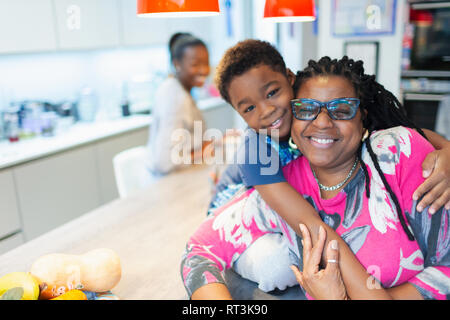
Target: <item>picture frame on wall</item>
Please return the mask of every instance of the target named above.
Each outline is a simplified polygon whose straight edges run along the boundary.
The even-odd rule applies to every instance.
[[[397,0],[333,0],[333,10],[331,27],[333,36],[338,37],[366,36],[375,35],[390,35],[395,33],[395,19]]]
[[[365,63],[363,65],[365,74],[377,76],[378,70],[379,48],[379,41],[349,41],[344,43],[344,54],[350,58],[354,60],[361,60]]]

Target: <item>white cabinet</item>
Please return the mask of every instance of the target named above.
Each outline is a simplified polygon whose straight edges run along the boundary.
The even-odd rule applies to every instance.
[[[7,236],[21,229],[21,225],[17,201],[15,188],[13,175],[11,169],[7,169],[0,172],[0,238]]]
[[[122,38],[121,40],[123,45],[151,45],[164,44],[168,43],[170,37],[169,26],[169,19],[149,18],[137,17],[137,1],[133,0],[120,0],[120,9],[122,28]]]
[[[5,235],[21,229],[26,242],[104,204],[118,198],[118,194],[112,162],[113,157],[118,153],[129,148],[147,143],[148,133],[148,127],[145,127],[107,138],[79,147],[43,158],[31,161],[0,172],[0,239]],[[22,236],[17,236],[14,241],[8,238],[11,243],[16,243]],[[19,216],[19,206],[22,219],[22,224]]]
[[[56,37],[52,4],[51,0],[0,0],[0,53],[12,53],[41,51],[56,50]]]
[[[136,10],[137,0],[0,0],[0,53],[9,53],[51,51],[58,49],[69,50],[107,48],[119,46],[146,45],[166,45],[174,32],[190,32],[208,43],[213,40],[213,25],[221,22],[220,17],[182,18],[166,19],[137,17]]]
[[[23,223],[24,234],[27,241],[32,239],[99,206],[100,202],[100,197],[98,185],[98,175],[93,144],[74,149],[14,167],[16,187]]]
[[[118,46],[120,42],[119,31],[119,17],[118,0],[53,0],[55,11],[59,49],[84,49],[108,47]]]
[[[222,133],[226,133],[226,130],[229,129],[235,128],[235,117],[237,112],[228,103],[224,102],[219,106],[204,109],[202,112],[206,125],[208,129],[219,129]]]
[[[115,155],[124,150],[137,146],[144,145],[147,143],[148,135],[148,127],[141,129],[118,136],[109,138],[97,143],[95,150],[97,165],[99,173],[99,184],[102,203],[107,203],[119,197],[119,194],[117,189],[112,160]]]
[[[15,248],[24,243],[23,233],[19,232],[1,241],[0,242],[0,255],[6,252]]]

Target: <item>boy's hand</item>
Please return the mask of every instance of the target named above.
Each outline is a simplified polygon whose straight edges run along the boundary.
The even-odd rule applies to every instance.
[[[429,153],[422,164],[423,176],[426,180],[417,188],[413,195],[413,200],[417,200],[424,195],[422,199],[416,207],[418,211],[422,211],[427,206],[431,205],[428,211],[431,215],[444,206],[448,211],[450,208],[450,142],[445,148]]]

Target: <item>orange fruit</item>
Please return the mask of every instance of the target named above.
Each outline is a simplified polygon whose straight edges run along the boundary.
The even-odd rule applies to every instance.
[[[41,282],[40,285],[40,292],[39,299],[42,300],[50,300],[59,296],[71,290],[66,286],[61,286],[49,285],[45,282]]]
[[[70,290],[67,292],[58,296],[55,298],[49,299],[52,300],[87,300],[87,298],[86,294],[82,291],[77,289],[72,289],[74,290]]]

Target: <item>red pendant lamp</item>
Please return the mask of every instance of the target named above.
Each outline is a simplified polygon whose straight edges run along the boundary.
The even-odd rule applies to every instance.
[[[268,21],[277,22],[298,22],[315,21],[315,5],[314,0],[266,0],[265,4],[264,15],[264,20]]]
[[[219,14],[219,4],[218,0],[137,0],[137,15],[141,17],[198,17],[215,15]]]

